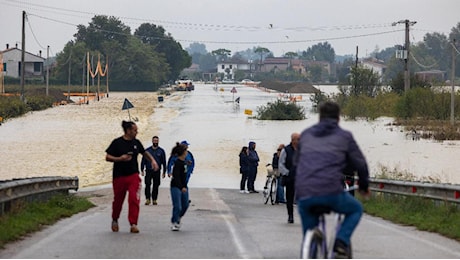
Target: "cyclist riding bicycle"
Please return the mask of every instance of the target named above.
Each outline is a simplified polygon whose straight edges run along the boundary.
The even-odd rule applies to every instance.
[[[303,235],[309,229],[314,228],[318,223],[317,216],[309,210],[314,206],[327,206],[333,211],[344,215],[345,217],[337,236],[334,246],[335,256],[339,258],[346,258],[350,256],[349,248],[351,235],[358,224],[363,212],[362,204],[348,193],[343,190],[343,173],[346,167],[351,167],[358,172],[358,184],[360,193],[368,195],[368,179],[369,175],[366,160],[351,133],[339,127],[340,108],[336,103],[328,101],[320,105],[319,112],[319,123],[305,130],[301,133],[296,156],[294,162],[297,166],[295,187],[297,204],[302,223]]]

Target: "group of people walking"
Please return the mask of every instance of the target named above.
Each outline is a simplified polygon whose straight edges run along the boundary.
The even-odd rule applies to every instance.
[[[152,136],[152,145],[146,149],[137,138],[137,125],[131,121],[123,121],[122,126],[124,133],[121,137],[114,139],[106,150],[106,160],[113,163],[113,185],[114,199],[112,205],[112,221],[111,228],[113,232],[119,232],[119,226],[118,221],[121,212],[123,203],[128,192],[128,218],[131,233],[139,233],[139,228],[137,227],[140,209],[141,179],[139,172],[138,155],[142,154],[141,167],[141,175],[144,176],[145,186],[145,205],[157,205],[158,191],[161,182],[161,178],[165,178],[166,174],[171,178],[170,187],[171,200],[173,205],[171,221],[171,230],[176,231],[180,229],[181,219],[185,214],[189,206],[188,182],[193,171],[195,163],[193,155],[188,149],[189,143],[185,140],[175,145],[172,150],[168,160],[166,160],[166,154],[163,148],[159,147],[159,136]]]
[[[344,190],[344,183],[351,175],[358,174],[358,191],[365,196],[369,196],[368,181],[369,175],[367,163],[364,156],[350,132],[342,129],[338,124],[340,117],[340,108],[337,103],[326,101],[319,106],[319,122],[300,133],[291,133],[291,142],[287,145],[280,144],[273,156],[272,164],[273,170],[280,173],[279,181],[280,185],[277,190],[277,202],[285,202],[288,215],[288,223],[294,223],[294,203],[296,203],[298,212],[302,223],[302,231],[304,235],[308,229],[314,228],[318,223],[318,216],[313,213],[311,209],[318,206],[328,207],[335,212],[345,215],[344,219],[339,231],[333,248],[336,258],[348,258],[350,254],[350,239],[353,232],[359,222],[363,212],[362,204],[354,198],[352,194]],[[240,172],[242,176],[240,187],[240,192],[244,192],[244,184],[247,179],[248,190],[254,190],[253,182],[254,176],[245,165],[250,164],[249,149],[244,146],[240,154]]]
[[[336,103],[325,102],[319,106],[319,122],[300,133],[292,133],[289,145],[280,145],[273,157],[272,165],[280,174],[281,182],[285,188],[285,199],[288,216],[288,223],[294,223],[294,203],[295,201],[302,224],[303,235],[318,224],[318,216],[311,212],[312,207],[324,206],[345,216],[334,244],[335,257],[349,257],[349,248],[351,235],[358,224],[363,212],[362,204],[349,193],[344,191],[344,174],[358,173],[358,191],[365,196],[369,195],[368,184],[369,173],[366,160],[351,133],[339,127],[340,109]],[[106,160],[113,163],[113,186],[114,198],[112,206],[112,231],[118,232],[119,228],[118,221],[126,193],[128,194],[130,232],[139,233],[137,223],[139,215],[141,181],[137,156],[142,154],[141,171],[145,171],[146,195],[146,204],[157,204],[158,189],[161,170],[164,179],[166,172],[171,178],[170,190],[173,207],[171,221],[171,230],[176,231],[180,229],[181,219],[189,207],[188,183],[194,167],[193,155],[188,150],[188,141],[175,144],[167,163],[164,150],[158,145],[159,139],[156,135],[152,139],[152,146],[145,149],[140,141],[136,139],[137,127],[134,122],[122,121],[124,135],[113,140],[106,150]],[[243,147],[239,155],[241,179],[240,186],[240,193],[259,193],[255,189],[254,184],[260,159],[256,150],[256,142],[250,141],[247,147]],[[282,191],[276,201],[283,202]],[[152,182],[153,190],[149,191]]]

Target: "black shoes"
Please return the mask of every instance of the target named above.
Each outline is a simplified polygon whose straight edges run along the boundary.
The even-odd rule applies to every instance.
[[[248,192],[250,193],[259,193],[259,192],[255,190],[251,190],[251,191]]]
[[[349,259],[350,257],[349,251],[348,250],[348,246],[342,241],[338,239],[336,239],[334,245],[333,252],[334,250],[334,258],[339,259]]]
[[[293,216],[289,216],[288,218],[288,222],[289,224],[293,224],[294,222]]]

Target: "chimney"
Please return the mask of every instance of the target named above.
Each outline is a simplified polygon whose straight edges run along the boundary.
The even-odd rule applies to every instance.
[[[15,44],[16,48],[18,48],[18,43]]]
[[[9,44],[7,42],[6,47],[6,49],[9,49]]]
[[[39,55],[41,58],[42,54],[42,50],[39,50]]]

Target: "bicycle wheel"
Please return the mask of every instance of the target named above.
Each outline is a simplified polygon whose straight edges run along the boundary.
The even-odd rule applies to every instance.
[[[316,228],[315,229],[307,231],[302,242],[301,253],[300,259],[320,259],[325,258],[326,252],[324,252],[323,243],[323,236],[322,236],[320,231]]]
[[[272,180],[270,188],[270,196],[271,204],[274,205],[276,201],[277,191],[277,181],[276,177],[272,177]]]
[[[271,182],[271,177],[267,177],[267,179],[264,187],[263,194],[263,198],[264,204],[267,204],[270,196],[270,190],[269,190]]]

